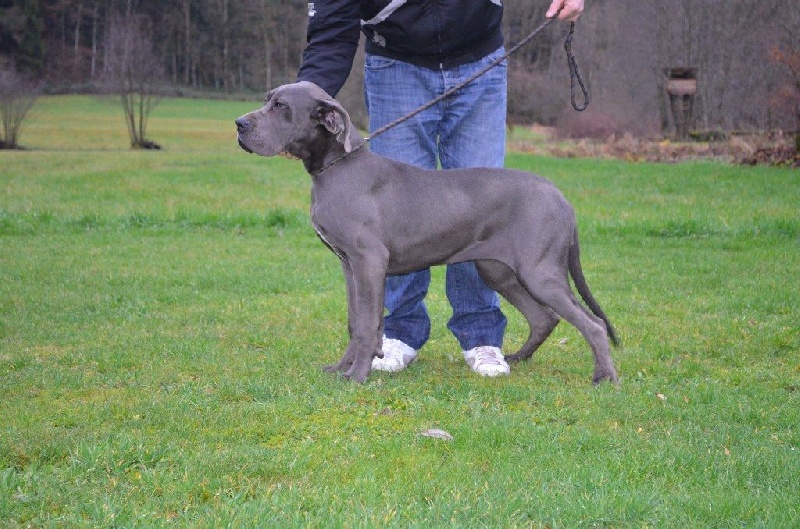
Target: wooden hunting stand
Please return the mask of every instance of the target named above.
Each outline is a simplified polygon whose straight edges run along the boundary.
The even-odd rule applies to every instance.
[[[666,88],[670,101],[671,110],[675,125],[675,139],[683,140],[687,139],[692,122],[692,113],[697,87],[697,68],[691,67],[673,67],[663,69],[667,77]]]

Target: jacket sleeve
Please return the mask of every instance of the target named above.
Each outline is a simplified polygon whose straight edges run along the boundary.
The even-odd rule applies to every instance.
[[[317,0],[309,3],[309,18],[307,34],[307,45],[303,54],[303,60],[298,73],[298,81],[310,81],[321,87],[330,95],[335,97],[349,76],[360,38],[359,0]]]

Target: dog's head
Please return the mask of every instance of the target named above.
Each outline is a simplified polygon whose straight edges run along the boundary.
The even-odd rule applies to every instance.
[[[281,86],[268,92],[263,107],[236,119],[239,145],[246,151],[263,156],[272,156],[282,153],[289,153],[307,162],[311,157],[324,157],[332,151],[350,152],[354,146],[351,137],[353,129],[349,116],[342,106],[317,85],[309,82],[300,82]]]

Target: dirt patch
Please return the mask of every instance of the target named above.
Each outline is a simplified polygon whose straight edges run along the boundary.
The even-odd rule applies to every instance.
[[[725,163],[748,165],[763,165],[800,168],[800,155],[795,148],[794,137],[780,132],[759,134],[737,134],[724,138],[716,138],[712,141],[701,141],[679,142],[668,140],[640,139],[628,134],[618,137],[613,136],[607,140],[567,139],[557,137],[554,129],[539,126],[527,127],[516,127],[509,132],[509,151],[515,151],[561,157],[586,157],[669,163],[691,160],[713,159]]]

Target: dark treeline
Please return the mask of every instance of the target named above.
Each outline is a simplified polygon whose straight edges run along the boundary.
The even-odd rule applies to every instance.
[[[800,55],[800,5],[784,0],[587,0],[587,9],[578,26],[574,48],[592,90],[593,105],[579,118],[613,132],[654,133],[670,128],[670,114],[664,90],[665,67],[689,66],[698,68],[698,90],[694,112],[696,128],[712,130],[796,129],[800,106],[797,82],[783,58]],[[0,0],[0,68],[14,68],[42,80],[50,91],[92,91],[108,67],[109,31],[116,19],[136,17],[160,60],[165,82],[174,95],[215,92],[238,95],[262,93],[269,87],[294,80],[305,42],[307,1],[301,0]],[[510,62],[510,117],[513,121],[555,124],[576,117],[569,109],[568,72],[562,46],[566,24],[552,24],[543,36],[522,49]],[[506,1],[505,34],[508,45],[517,42],[542,21],[549,0]],[[360,56],[340,98],[360,118],[361,60]]]
[[[169,82],[177,87],[228,92],[262,90],[265,86],[286,81],[294,76],[304,41],[303,37],[306,20],[306,4],[298,1],[249,0],[0,0],[0,53],[14,59],[19,68],[31,71],[51,85],[62,88],[80,87],[101,79],[107,60],[109,32],[116,19],[133,17],[145,20],[146,36],[152,40]]]

